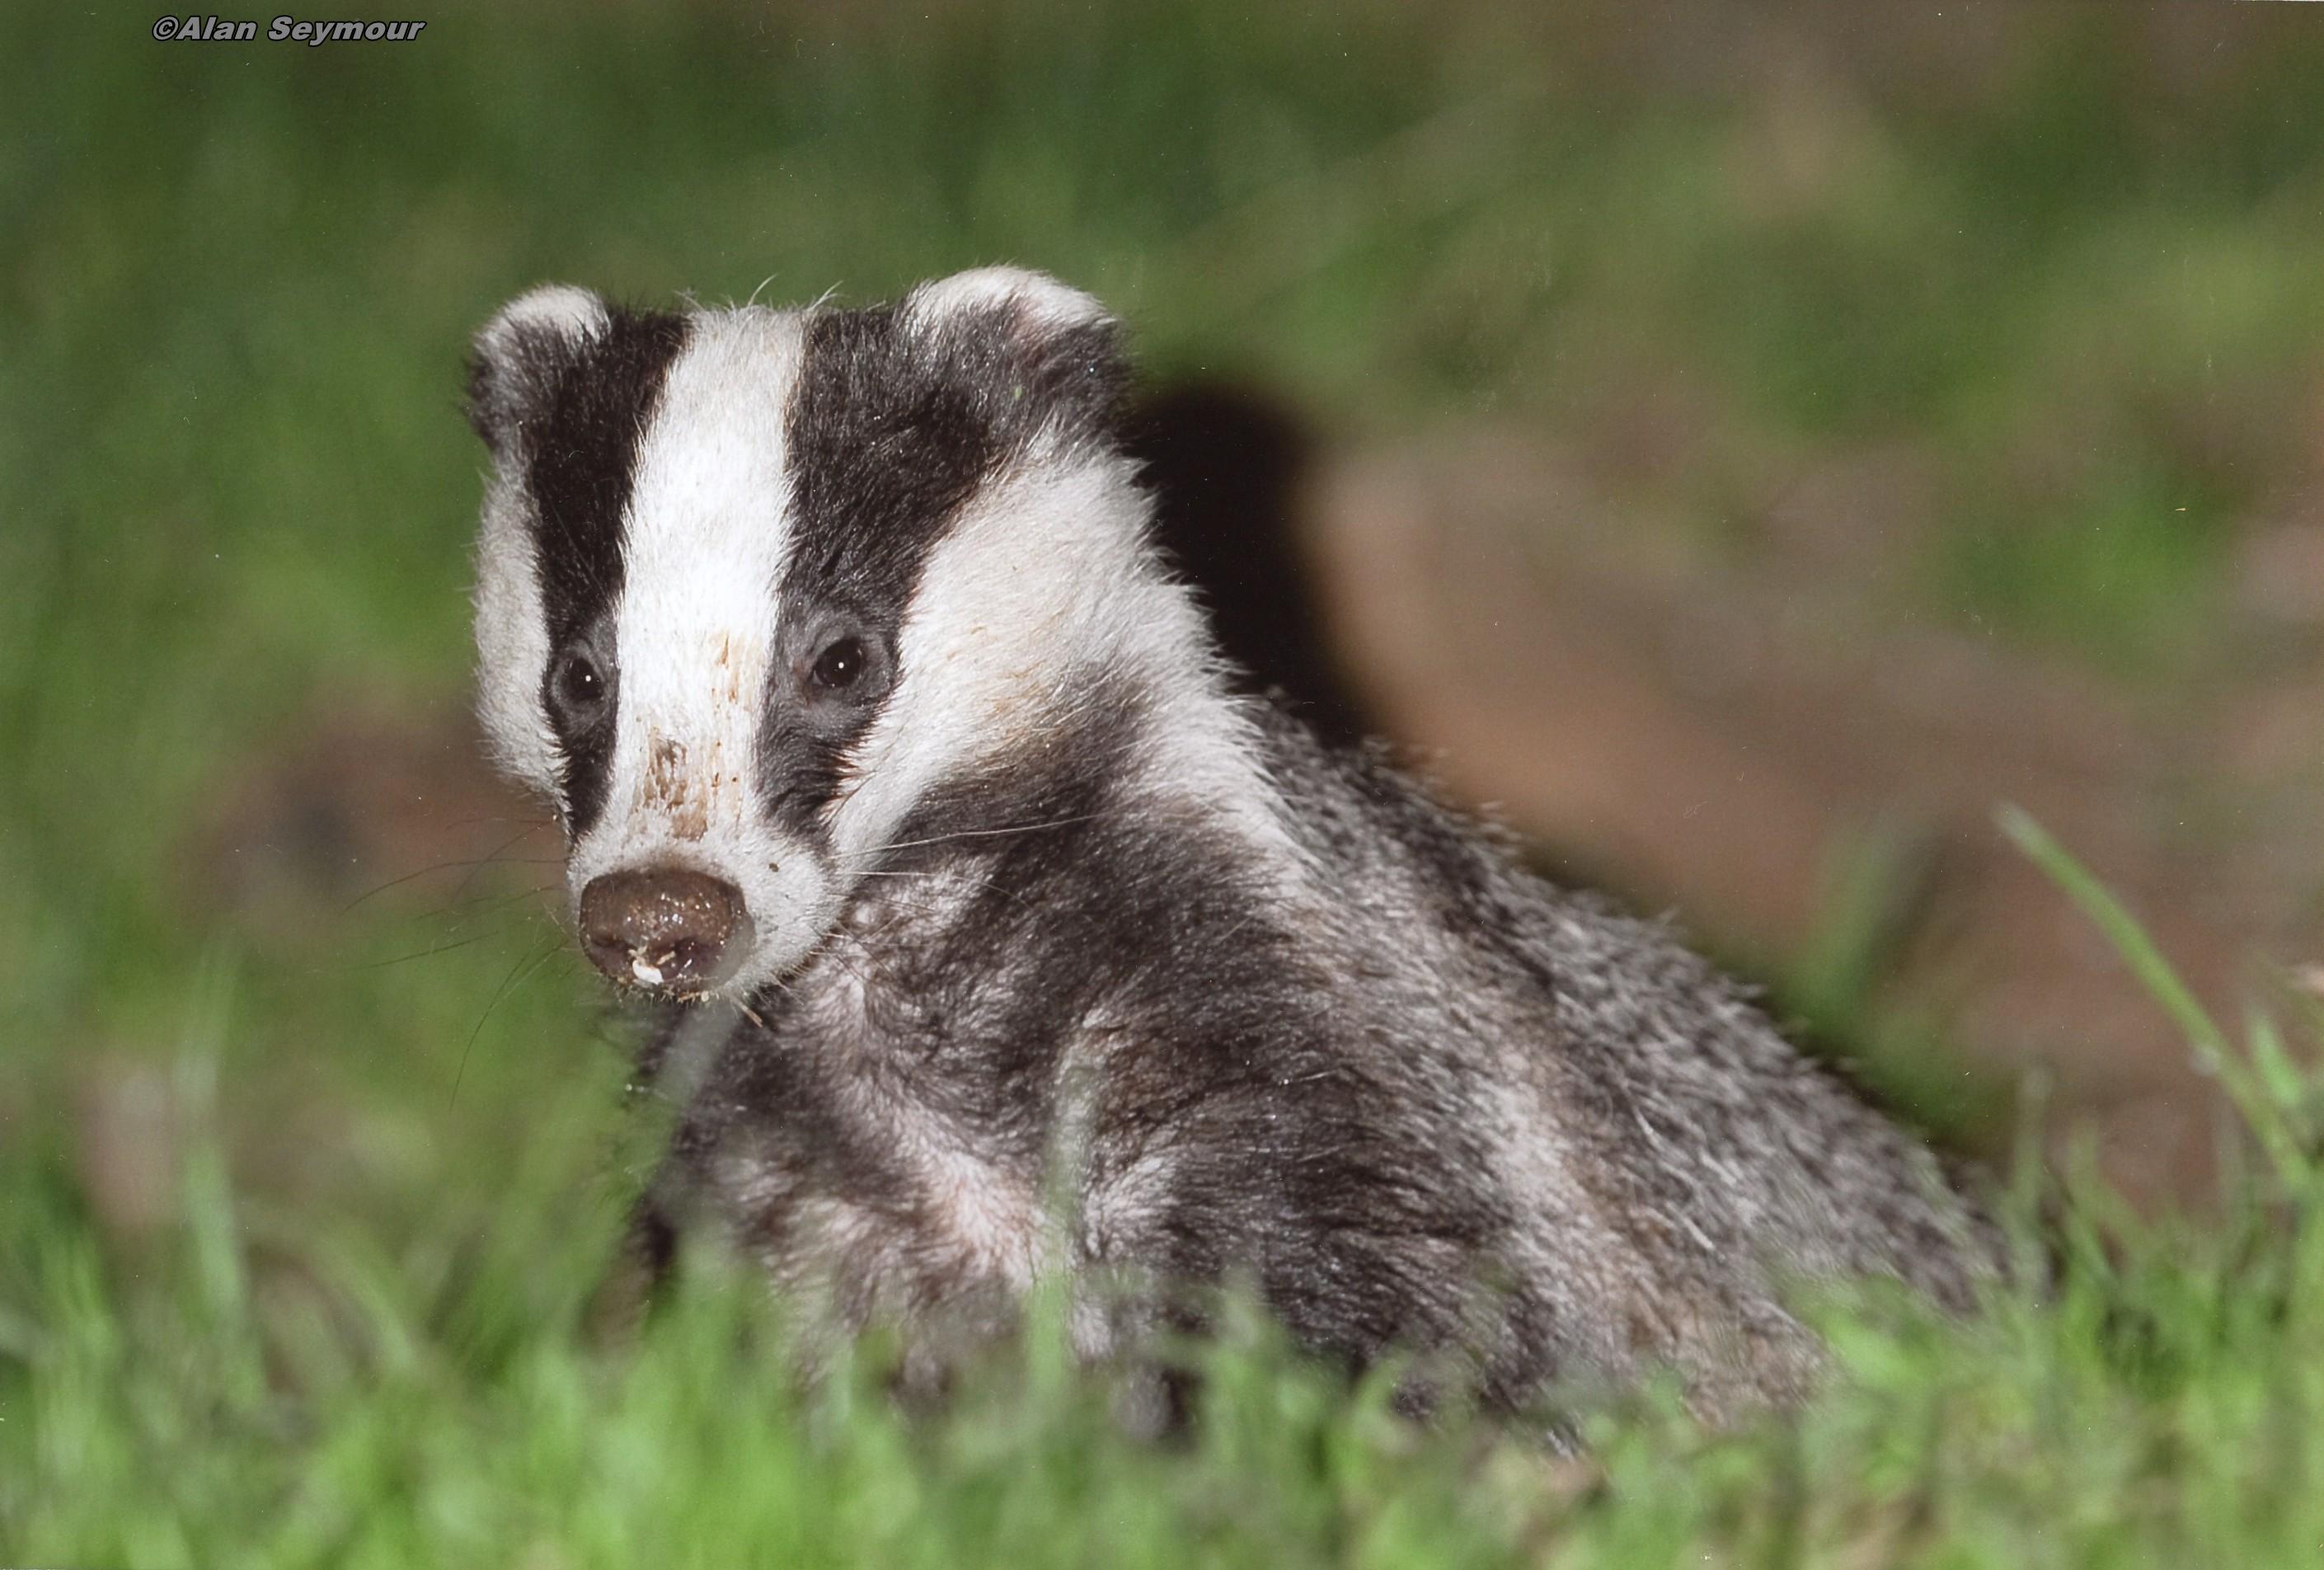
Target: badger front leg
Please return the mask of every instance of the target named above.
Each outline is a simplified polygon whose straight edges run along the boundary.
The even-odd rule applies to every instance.
[[[633,1338],[664,1288],[676,1261],[680,1230],[681,1196],[688,1181],[678,1154],[683,1114],[646,1186],[632,1203],[623,1232],[584,1310],[587,1339],[597,1344],[622,1344]],[[740,1014],[699,1007],[662,1009],[638,1050],[628,1087],[633,1113],[648,1111],[633,1104],[650,1100],[687,1107],[701,1083],[712,1057],[731,1036]]]
[[[633,1341],[668,1280],[678,1250],[678,1230],[656,1190],[651,1187],[632,1204],[628,1222],[613,1255],[584,1308],[584,1333],[588,1343],[600,1346],[619,1346]]]

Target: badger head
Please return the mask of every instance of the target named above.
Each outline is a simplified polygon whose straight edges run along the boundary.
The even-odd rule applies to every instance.
[[[1065,717],[1094,673],[1184,661],[1204,641],[1185,596],[1157,570],[1144,538],[1145,504],[1110,431],[1123,376],[1116,326],[1089,297],[1031,272],[990,268],[921,287],[896,304],[861,309],[634,311],[574,287],[543,287],[507,305],[477,336],[471,370],[471,419],[494,460],[482,521],[476,604],[482,716],[501,764],[550,801],[569,839],[568,882],[582,943],[597,966],[622,983],[679,995],[744,995],[801,964],[933,790],[995,768]]]

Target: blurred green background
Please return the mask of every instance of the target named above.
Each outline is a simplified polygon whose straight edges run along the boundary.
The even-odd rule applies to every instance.
[[[141,1260],[196,1174],[233,1196],[255,1260],[328,1239],[376,1258],[420,1316],[458,1316],[480,1270],[511,1307],[477,1336],[517,1338],[600,1244],[635,1158],[616,1130],[622,1066],[597,995],[523,889],[555,847],[464,783],[469,548],[481,458],[457,408],[466,337],[503,299],[549,278],[641,299],[874,299],[950,269],[1007,259],[1056,272],[1114,304],[1157,380],[1201,374],[1265,388],[1349,451],[1483,422],[1605,453],[1634,512],[1720,559],[1750,557],[1749,502],[1818,454],[1904,443],[1934,490],[1933,526],[1887,539],[1872,614],[1975,635],[2150,707],[2203,706],[2258,680],[2308,679],[2324,610],[2315,490],[2324,453],[2324,32],[2296,6],[1688,5],[1353,5],[872,4],[507,5],[438,14],[405,45],[156,44],[148,14],[12,5],[0,17],[0,1184],[20,1232],[0,1272],[0,1360],[24,1354],[39,1310],[11,1298],[45,1249]],[[1712,435],[1666,466],[1614,451],[1642,389],[1682,385]],[[297,1270],[254,1273],[291,1313],[316,1293]],[[1845,1039],[1878,1020],[1812,1020]]]

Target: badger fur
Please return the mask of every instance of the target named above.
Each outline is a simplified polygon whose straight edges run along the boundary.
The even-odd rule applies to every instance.
[[[1067,1281],[1074,1340],[1092,1360],[1130,1359],[1155,1327],[1199,1326],[1203,1284],[1248,1281],[1305,1348],[1355,1368],[1409,1352],[1505,1408],[1669,1369],[1707,1413],[1800,1393],[1819,1355],[1784,1294],[1799,1279],[1886,1275],[1960,1307],[1989,1268],[1980,1224],[1925,1150],[1789,1047],[1740,990],[1652,926],[1543,882],[1370,751],[1326,750],[1276,705],[1233,697],[1195,602],[1148,542],[1148,503],[1113,433],[1125,374],[1117,326],[1091,298],[1036,273],[989,268],[866,309],[632,310],[567,286],[522,295],[478,335],[471,369],[471,415],[494,461],[483,515],[477,603],[483,716],[501,763],[551,802],[567,834],[578,937],[599,967],[660,1011],[647,1065],[683,1102],[641,1226],[650,1245],[674,1216],[712,1222],[820,1323],[895,1325],[911,1347],[1004,1325],[1037,1279]]]

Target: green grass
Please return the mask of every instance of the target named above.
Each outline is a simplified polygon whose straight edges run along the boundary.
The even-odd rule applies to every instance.
[[[2265,1157],[2208,1225],[2148,1225],[2115,1213],[2094,1187],[2013,1197],[2023,1273],[2049,1286],[2005,1290],[1967,1324],[1868,1291],[1820,1308],[1837,1356],[1831,1390],[1797,1417],[1706,1435],[1655,1391],[1589,1421],[1587,1460],[1555,1461],[1525,1439],[1457,1421],[1418,1432],[1387,1413],[1384,1380],[1351,1391],[1297,1362],[1253,1316],[1200,1353],[1205,1393],[1192,1439],[1159,1447],[1124,1436],[1100,1382],[1073,1371],[1053,1311],[976,1371],[940,1414],[905,1417],[883,1396],[876,1340],[810,1389],[785,1371],[782,1325],[751,1282],[699,1260],[633,1345],[600,1347],[585,1330],[586,1293],[611,1233],[540,1150],[576,1137],[581,1103],[545,1107],[488,1204],[444,1218],[397,1254],[329,1222],[268,1214],[234,1193],[205,1117],[188,1143],[180,1214],[133,1246],[101,1242],[64,1170],[35,1163],[0,1226],[10,1294],[0,1312],[0,1547],[14,1562],[102,1565],[2259,1565],[2310,1563],[2324,1527],[2324,1187],[2316,1090],[2260,1015],[2238,1053],[2106,892],[2020,814],[2005,825],[2090,914],[2228,1086]],[[174,1059],[184,1103],[204,1118],[237,1001],[215,974],[196,989]]]
[[[1715,411],[1708,457],[1638,501],[1717,535],[1819,452],[1907,439],[1932,454],[1950,503],[1894,606],[2162,683],[2209,660],[2238,527],[2295,474],[2324,338],[2324,124],[2310,105],[2324,41],[2276,29],[2199,87],[2160,85],[2115,14],[2043,9],[1998,82],[1680,91],[1583,27],[1535,27],[1484,8],[1302,10],[1196,5],[913,10],[842,25],[729,8],[471,8],[402,50],[153,46],[148,17],[16,6],[0,14],[0,1562],[72,1565],[681,1562],[1439,1564],[1563,1554],[1577,1564],[2027,1563],[2290,1563],[2316,1546],[2318,1235],[2306,1082],[2255,1025],[2246,1098],[2264,1163],[2228,1223],[2103,1246],[2077,1221],[2057,1301],[1940,1327],[1890,1304],[1835,1309],[1843,1377],[1798,1424],[1709,1437],[1655,1405],[1601,1423],[1590,1464],[1558,1466],[1473,1431],[1416,1438],[1250,1336],[1218,1355],[1219,1413],[1187,1453],[1131,1446],[1038,1344],[1000,1362],[951,1418],[907,1425],[847,1381],[809,1401],[779,1374],[752,1294],[709,1271],[632,1352],[590,1351],[579,1310],[651,1131],[620,1118],[621,1057],[553,934],[514,904],[445,911],[456,873],[343,910],[309,891],[255,904],[203,887],[193,850],[252,759],[351,708],[456,714],[467,662],[465,587],[479,459],[456,412],[465,335],[510,293],[553,276],[643,297],[870,297],[953,267],[1007,258],[1056,270],[1120,305],[1152,366],[1259,377],[1353,437],[1482,418],[1584,432],[1676,378]],[[130,1228],[97,1196],[102,1126],[143,1097],[175,1111],[129,1131],[159,1152],[165,1219]],[[1803,960],[1794,994],[1853,1024],[1874,951],[1845,928]]]

